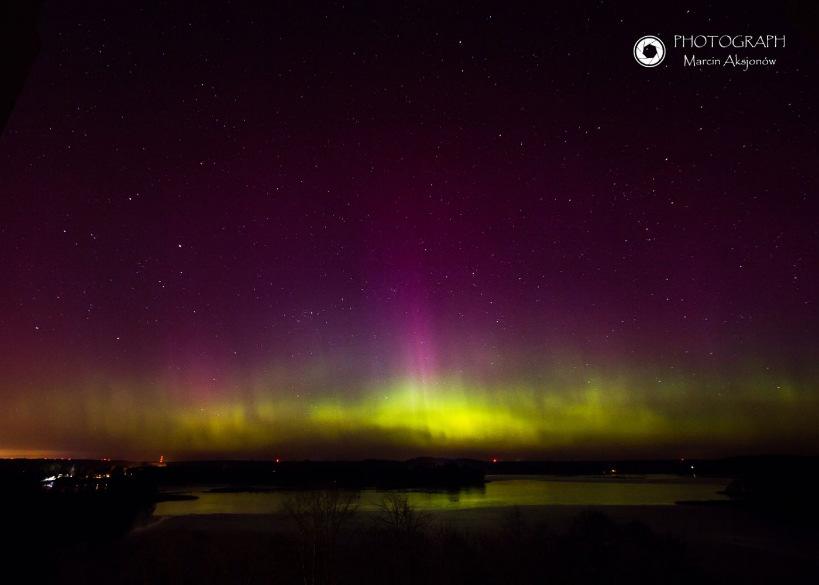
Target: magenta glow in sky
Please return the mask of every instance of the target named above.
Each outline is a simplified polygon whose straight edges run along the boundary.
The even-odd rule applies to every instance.
[[[265,456],[343,457],[437,455],[578,457],[710,455],[780,451],[817,452],[817,187],[815,39],[787,16],[732,11],[708,25],[717,28],[738,18],[788,34],[787,56],[775,71],[703,71],[638,67],[630,54],[634,40],[670,21],[696,30],[704,15],[669,7],[649,18],[627,9],[475,6],[468,11],[438,6],[273,7],[250,4],[141,7],[98,4],[85,7],[46,5],[40,23],[42,47],[0,141],[0,262],[0,455],[43,453],[138,457]]]

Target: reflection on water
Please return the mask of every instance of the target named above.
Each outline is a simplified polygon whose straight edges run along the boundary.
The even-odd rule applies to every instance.
[[[713,500],[726,498],[721,493],[729,481],[721,479],[698,479],[673,476],[615,477],[492,476],[488,476],[486,485],[453,491],[398,490],[408,496],[410,503],[419,509],[428,510],[464,509],[488,507],[504,507],[534,505],[672,505],[679,500]],[[198,500],[161,502],[156,506],[155,516],[173,516],[195,514],[260,514],[280,512],[284,503],[294,492],[288,491],[277,491],[250,493],[210,493],[205,489],[198,488],[188,493],[198,496]],[[359,509],[363,511],[377,510],[385,492],[375,490],[362,490],[360,494]]]

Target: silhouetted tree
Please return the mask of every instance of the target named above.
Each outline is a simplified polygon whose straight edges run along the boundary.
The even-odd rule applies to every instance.
[[[284,510],[294,521],[298,532],[299,542],[299,551],[303,578],[305,585],[324,585],[334,583],[336,579],[336,559],[339,536],[342,530],[356,512],[358,498],[357,494],[335,490],[303,492],[290,498],[284,505]]]

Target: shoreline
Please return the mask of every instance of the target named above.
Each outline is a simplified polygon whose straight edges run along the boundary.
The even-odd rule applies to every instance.
[[[529,505],[424,511],[431,529],[443,528],[465,533],[481,534],[499,530],[515,521],[528,529],[542,528],[557,535],[570,533],[577,519],[587,513],[600,513],[619,525],[642,524],[657,534],[670,537],[692,545],[731,546],[798,556],[807,560],[814,559],[819,538],[813,531],[795,532],[792,527],[744,506],[717,506],[697,503],[671,505]],[[149,525],[141,527],[131,535],[187,532],[194,533],[206,532],[224,537],[239,533],[286,534],[295,530],[292,521],[285,512],[258,514],[193,514],[181,516],[153,516]],[[379,511],[359,510],[353,517],[352,526],[365,527],[372,525],[379,515]]]

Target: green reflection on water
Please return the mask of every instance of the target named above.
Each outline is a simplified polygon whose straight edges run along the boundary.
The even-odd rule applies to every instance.
[[[615,477],[489,476],[485,486],[449,491],[395,490],[407,496],[410,503],[419,510],[448,510],[543,505],[610,506],[633,505],[671,505],[680,500],[713,500],[726,498],[720,492],[725,488],[728,480],[683,478],[674,476]],[[267,514],[281,512],[284,504],[296,492],[280,491],[249,493],[212,493],[196,490],[190,493],[198,496],[198,500],[162,502],[156,506],[155,516],[175,516],[197,514]],[[359,511],[377,511],[385,492],[376,490],[364,490],[360,492]]]

